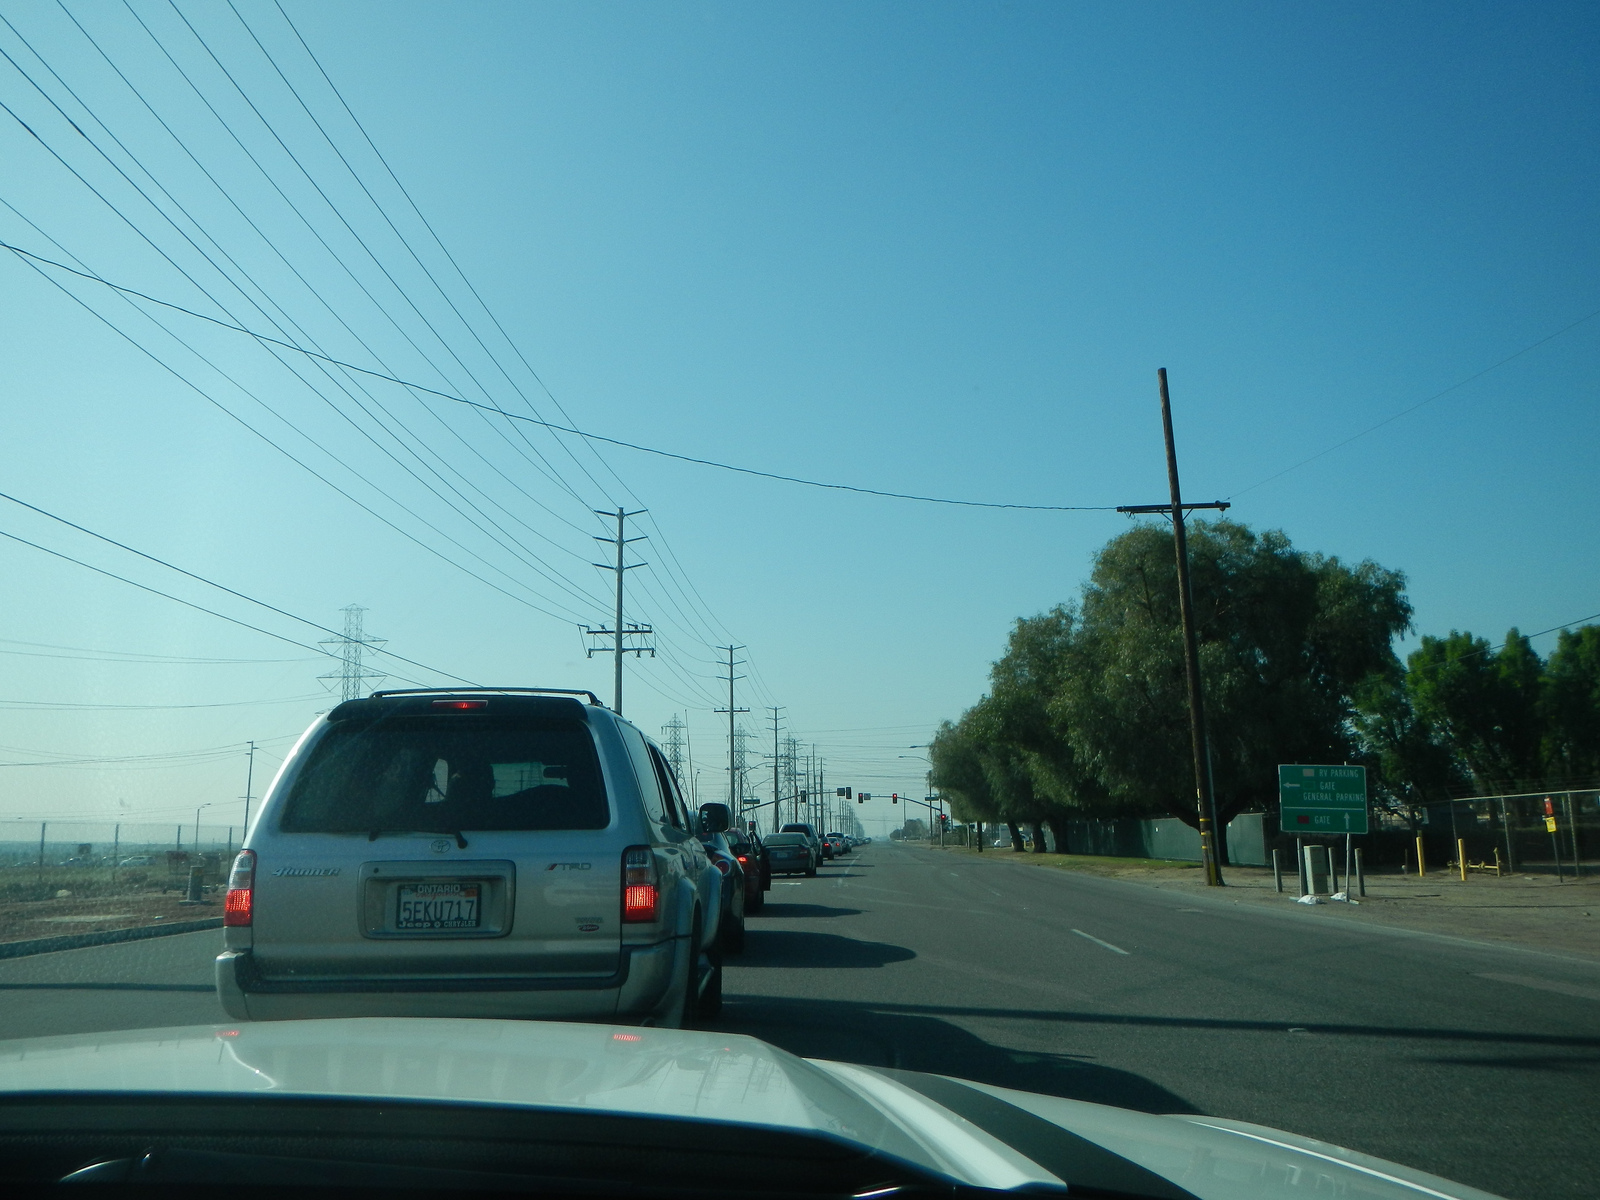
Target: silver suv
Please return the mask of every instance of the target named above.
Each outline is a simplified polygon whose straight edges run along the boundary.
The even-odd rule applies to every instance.
[[[721,1006],[720,872],[709,862],[670,767],[660,749],[589,694],[523,689],[384,692],[340,704],[308,730],[280,769],[234,863],[225,905],[225,949],[215,962],[218,997],[231,1018],[254,1019],[372,1015],[599,1019],[673,1026],[714,1016]]]

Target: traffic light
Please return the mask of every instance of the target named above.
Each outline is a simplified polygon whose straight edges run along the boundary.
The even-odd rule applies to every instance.
[[[847,786],[836,789],[836,796],[847,799],[852,799],[852,791],[851,787]]]
[[[891,794],[891,804],[897,804],[898,800],[898,793]]]
[[[869,795],[863,793],[856,797],[858,804],[864,804]]]

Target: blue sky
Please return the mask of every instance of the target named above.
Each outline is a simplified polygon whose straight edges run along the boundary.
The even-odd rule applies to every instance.
[[[1029,504],[1105,506],[1164,498],[1155,368],[1170,369],[1185,491],[1306,548],[1405,570],[1420,632],[1539,630],[1600,611],[1595,519],[1597,242],[1597,13],[1586,5],[552,4],[285,4],[285,11],[516,349],[501,339],[271,3],[209,4],[68,4],[121,73],[56,6],[0,3],[0,100],[0,238],[141,291],[425,386],[689,455],[883,490]],[[329,627],[355,602],[394,652],[477,681],[611,689],[608,659],[585,659],[576,624],[610,619],[590,508],[649,507],[627,614],[660,630],[661,658],[630,665],[626,711],[648,729],[686,713],[704,788],[722,789],[717,644],[748,645],[739,706],[784,705],[784,728],[827,757],[829,781],[881,793],[917,789],[923,764],[899,757],[979,695],[1011,621],[1074,595],[1097,547],[1127,526],[1115,513],[959,509],[807,489],[576,442],[382,383],[338,385],[286,351],[326,399],[246,337],[151,308],[189,350],[104,287],[46,271],[191,382],[182,382],[13,255],[0,260],[0,438],[9,450],[5,492]],[[10,543],[0,546],[3,762],[69,759],[73,765],[0,768],[0,816],[166,820],[210,803],[223,824],[239,806],[248,738],[279,756],[327,699],[313,654]],[[313,646],[324,636],[0,501],[0,529]],[[280,67],[355,173],[350,172],[275,71]],[[876,829],[900,812],[876,801],[860,813]],[[210,708],[44,708],[48,705],[218,705]],[[1347,439],[1437,394],[1437,399],[1336,450]],[[147,203],[94,147],[98,145],[155,199]],[[17,68],[62,104],[77,133]]]

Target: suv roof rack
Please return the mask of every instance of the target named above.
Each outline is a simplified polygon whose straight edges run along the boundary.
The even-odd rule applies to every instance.
[[[489,687],[472,686],[455,688],[445,687],[384,690],[371,693],[369,699],[403,696],[476,694],[493,695],[557,695],[586,697],[591,704],[598,707],[604,707],[596,695],[591,691],[584,689],[569,689],[522,687]]]

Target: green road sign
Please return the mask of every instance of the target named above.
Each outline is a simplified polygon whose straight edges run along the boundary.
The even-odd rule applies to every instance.
[[[1289,833],[1316,834],[1365,834],[1369,832],[1367,797],[1366,769],[1360,766],[1280,765],[1278,769],[1282,831]]]

